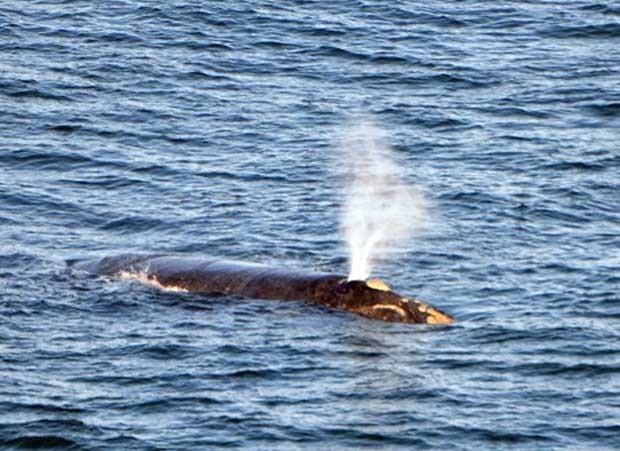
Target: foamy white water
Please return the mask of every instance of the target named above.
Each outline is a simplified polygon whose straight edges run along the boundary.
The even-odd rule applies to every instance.
[[[369,278],[374,263],[396,253],[409,249],[412,239],[427,221],[428,213],[427,203],[421,189],[407,182],[410,174],[415,169],[409,167],[397,158],[394,151],[384,141],[385,132],[371,121],[357,121],[347,129],[341,143],[341,159],[340,164],[345,176],[345,202],[341,217],[341,229],[349,251],[350,271],[348,280],[363,280]]]
[[[138,271],[134,272],[130,271],[121,271],[119,275],[121,279],[128,280],[134,280],[142,283],[165,291],[180,292],[188,292],[186,288],[170,285],[162,285],[156,277],[149,277],[148,269],[143,269],[142,271]]]

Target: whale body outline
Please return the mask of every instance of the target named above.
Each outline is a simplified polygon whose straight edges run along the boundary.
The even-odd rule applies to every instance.
[[[455,321],[452,317],[418,299],[409,299],[394,292],[385,284],[377,279],[348,281],[345,275],[272,267],[267,265],[204,257],[180,256],[165,254],[122,254],[100,259],[82,261],[72,264],[75,268],[95,275],[112,277],[133,276],[164,289],[210,295],[235,295],[255,299],[303,301],[350,312],[369,318],[392,322],[430,324],[450,324]]]

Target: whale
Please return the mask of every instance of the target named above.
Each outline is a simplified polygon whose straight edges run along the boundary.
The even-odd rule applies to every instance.
[[[218,258],[156,254],[123,254],[97,259],[73,262],[72,266],[78,270],[99,276],[114,277],[133,277],[164,289],[206,295],[232,295],[263,300],[300,301],[320,305],[326,308],[346,311],[371,319],[392,322],[415,324],[444,325],[454,323],[454,318],[418,299],[409,299],[394,292],[383,282],[377,279],[361,280],[348,280],[345,275],[292,269],[287,267],[277,267],[261,264],[227,260]]]

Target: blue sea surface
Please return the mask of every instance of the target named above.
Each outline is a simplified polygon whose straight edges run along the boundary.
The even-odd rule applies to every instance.
[[[113,1],[0,1],[0,449],[143,450],[232,449],[299,450],[332,449],[620,450],[620,4],[615,1],[258,1]],[[368,114],[382,124],[410,183],[423,186],[433,207],[433,227],[395,258],[380,263],[374,272],[402,294],[417,296],[455,316],[455,326],[436,327],[383,323],[306,304],[165,292],[130,281],[87,277],[68,268],[66,261],[130,252],[159,252],[215,256],[331,272],[347,272],[347,255],[337,225],[343,197],[336,159],[338,139],[351,114]]]

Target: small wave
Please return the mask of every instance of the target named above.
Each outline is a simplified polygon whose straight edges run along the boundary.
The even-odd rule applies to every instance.
[[[200,353],[200,349],[191,346],[172,343],[163,343],[159,344],[149,345],[140,344],[142,345],[129,346],[114,350],[126,355],[131,355],[157,360],[182,359]]]
[[[287,177],[279,175],[270,175],[254,172],[235,172],[211,170],[213,171],[205,171],[197,172],[196,175],[206,178],[220,178],[238,180],[249,182],[259,182],[263,181],[282,182],[291,182]],[[302,183],[306,183],[305,179]]]
[[[263,41],[259,41],[253,44],[253,46],[261,48],[276,49],[297,49],[300,47],[296,44],[284,41],[274,40],[265,40]]]
[[[509,347],[511,343],[539,343],[550,342],[566,336],[575,336],[579,334],[585,338],[587,329],[559,327],[549,327],[526,329],[518,329],[505,326],[497,326],[493,327],[480,328],[472,338],[473,343],[499,345]]]
[[[404,77],[403,82],[407,84],[428,84],[435,85],[438,83],[444,84],[451,89],[469,89],[482,88],[496,86],[499,84],[499,80],[489,77],[488,78],[481,75],[474,77],[467,77],[463,75],[460,76],[453,73],[448,73],[445,72],[428,76],[412,78],[414,77]]]
[[[555,26],[546,28],[540,32],[540,36],[561,39],[573,39],[577,38],[584,39],[610,39],[620,37],[620,23],[613,22],[609,23],[594,25],[572,26]]]
[[[139,36],[135,34],[127,32],[110,32],[106,33],[102,33],[86,39],[86,42],[107,42],[120,43],[137,44],[141,44],[144,40]]]
[[[468,25],[471,21],[461,18],[455,17],[455,15],[446,14],[442,12],[432,13],[428,8],[413,8],[410,6],[408,10],[405,7],[393,6],[385,12],[394,17],[397,24],[408,25],[412,23],[421,24],[425,24],[445,28],[460,28]]]
[[[529,108],[512,106],[503,106],[499,105],[492,108],[493,109],[485,110],[495,116],[502,117],[526,117],[539,119],[543,119],[551,117],[552,115],[544,111]]]
[[[181,172],[177,169],[173,167],[168,165],[156,164],[152,163],[142,164],[137,164],[132,164],[127,166],[133,173],[150,175],[151,176],[155,176],[168,177],[181,174]]]
[[[388,65],[397,65],[401,64],[406,65],[413,63],[408,59],[403,57],[391,55],[376,55],[369,58],[370,62],[377,64]]]
[[[4,402],[0,402],[0,410],[6,412],[31,412],[35,411],[40,413],[44,412],[56,415],[71,414],[78,414],[85,413],[87,410],[74,406],[37,403],[26,403],[10,401],[6,401]]]
[[[476,191],[457,191],[459,192],[441,194],[438,198],[443,201],[455,201],[466,205],[470,208],[478,208],[483,205],[502,204],[506,202],[506,198],[494,194],[490,192]]]
[[[329,443],[338,443],[345,447],[350,447],[354,450],[371,446],[384,445],[388,443],[392,446],[405,446],[411,449],[432,449],[432,444],[424,435],[418,434],[388,434],[380,432],[373,432],[369,431],[364,428],[331,426],[321,428],[313,434],[316,436],[317,434],[325,440],[329,440]]]
[[[11,151],[0,153],[0,164],[20,169],[42,169],[66,172],[73,167],[78,168],[82,168],[86,166],[93,167],[104,167],[109,166],[116,167],[120,165],[110,160],[98,160],[86,155],[82,152],[57,151],[48,149],[44,150],[32,149],[20,149]]]
[[[102,230],[121,232],[129,232],[134,233],[151,231],[167,225],[167,223],[161,219],[157,218],[140,216],[134,216],[130,217],[124,217],[107,221],[98,227]]]
[[[103,384],[107,384],[115,386],[127,387],[151,385],[167,380],[174,380],[183,375],[176,374],[167,377],[157,376],[140,376],[138,375],[128,376],[101,374],[97,374],[90,376],[81,376],[69,377],[66,381],[74,383]]]
[[[372,56],[339,47],[323,45],[310,50],[303,50],[302,52],[313,56],[328,57],[332,57],[346,59],[356,61],[370,61]]]
[[[46,128],[50,131],[53,131],[65,134],[69,134],[80,130],[81,126],[76,125],[64,124],[59,124],[61,125],[49,126]]]
[[[240,370],[221,374],[217,375],[218,378],[225,379],[260,379],[272,377],[282,377],[282,374],[278,371],[270,369],[261,369],[259,370],[248,369],[244,370]],[[288,371],[282,371],[284,374]]]
[[[111,175],[105,174],[84,179],[76,178],[62,178],[57,181],[65,186],[74,185],[81,188],[94,187],[98,187],[108,189],[117,189],[132,186],[150,184],[151,182],[142,179],[120,176]]]
[[[582,161],[563,161],[565,162],[560,162],[543,165],[536,168],[536,170],[547,171],[574,171],[597,172],[604,171],[608,169],[605,165],[597,163],[590,163]]]
[[[7,440],[0,441],[0,447],[7,447],[15,449],[67,449],[65,450],[81,449],[77,442],[59,435],[26,435]]]
[[[11,446],[16,449],[54,449],[58,448],[71,450],[76,449],[81,449],[79,443],[72,438],[75,436],[96,436],[102,433],[101,429],[95,426],[90,425],[78,419],[66,418],[57,418],[53,419],[44,419],[33,421],[6,424],[2,425],[2,429],[11,431],[12,438],[0,438],[0,448]]]
[[[528,27],[532,25],[533,20],[530,18],[513,17],[515,18],[503,18],[498,20],[494,20],[484,26],[492,29],[501,30],[497,33],[505,33],[505,30],[511,30]]]
[[[64,199],[58,196],[32,190],[28,192],[23,191],[19,192],[11,192],[4,194],[3,199],[5,206],[9,206],[11,210],[17,213],[24,211],[24,207],[29,207],[28,214],[32,216],[34,214],[38,215],[40,220],[44,217],[65,221],[69,223],[84,223],[82,221],[89,223],[99,223],[100,219],[82,205],[76,202],[72,202]]]
[[[198,70],[192,70],[192,71],[181,74],[178,77],[179,80],[187,79],[190,80],[200,80],[223,81],[229,81],[231,78],[225,75],[213,73],[207,73],[206,71]]]
[[[319,27],[315,27],[303,26],[295,28],[295,31],[301,34],[316,37],[335,37],[342,36],[347,34],[347,30],[340,28],[331,28],[323,25]]]
[[[447,433],[461,435],[466,434],[471,437],[476,437],[486,442],[490,442],[495,444],[504,443],[513,445],[520,443],[534,442],[538,445],[541,443],[547,443],[550,445],[556,441],[554,438],[542,433],[529,432],[523,431],[514,431],[502,430],[499,428],[492,429],[471,427],[449,426],[446,430]]]
[[[140,415],[171,411],[187,407],[192,405],[207,406],[213,406],[221,403],[220,401],[212,397],[204,396],[199,396],[195,397],[177,397],[165,399],[156,399],[133,403],[128,403],[117,407],[121,410],[125,410],[134,412]]]
[[[193,51],[223,52],[234,51],[234,48],[226,44],[222,43],[216,43],[208,42],[210,43],[198,42],[189,40],[189,41],[185,40],[181,41],[166,42],[166,47],[175,47],[186,48]]]
[[[535,207],[528,211],[528,216],[551,220],[557,223],[562,223],[575,226],[578,224],[585,224],[594,221],[591,217],[584,215],[576,214],[573,210],[567,211],[561,211],[556,208]]]
[[[7,268],[25,267],[32,266],[40,265],[43,261],[39,256],[27,253],[21,252],[13,252],[15,253],[0,254],[0,267]]]
[[[592,378],[600,376],[616,375],[620,374],[620,365],[608,364],[603,363],[599,364],[586,363],[568,364],[552,362],[542,362],[538,363],[534,363],[518,365],[513,369],[519,373],[542,374],[548,375],[561,376],[564,378],[578,377],[576,378]]]
[[[250,352],[250,348],[242,347],[236,345],[230,344],[226,344],[217,348],[216,351],[217,353],[221,353],[225,355],[246,355]]]
[[[460,131],[464,128],[473,126],[472,124],[466,121],[448,117],[433,117],[429,115],[427,116],[421,116],[405,122],[407,125],[416,125],[431,128],[444,129],[447,131],[458,129]]]
[[[620,102],[611,102],[609,103],[595,104],[585,105],[585,107],[589,109],[599,116],[608,118],[611,117],[616,117],[620,116]]]
[[[6,96],[22,99],[37,99],[58,101],[65,102],[71,102],[75,100],[71,97],[64,95],[57,94],[47,91],[40,89],[24,89],[5,93]]]
[[[620,8],[609,5],[608,4],[596,3],[597,4],[586,5],[581,7],[580,9],[586,11],[592,11],[602,13],[603,15],[620,16]]]

